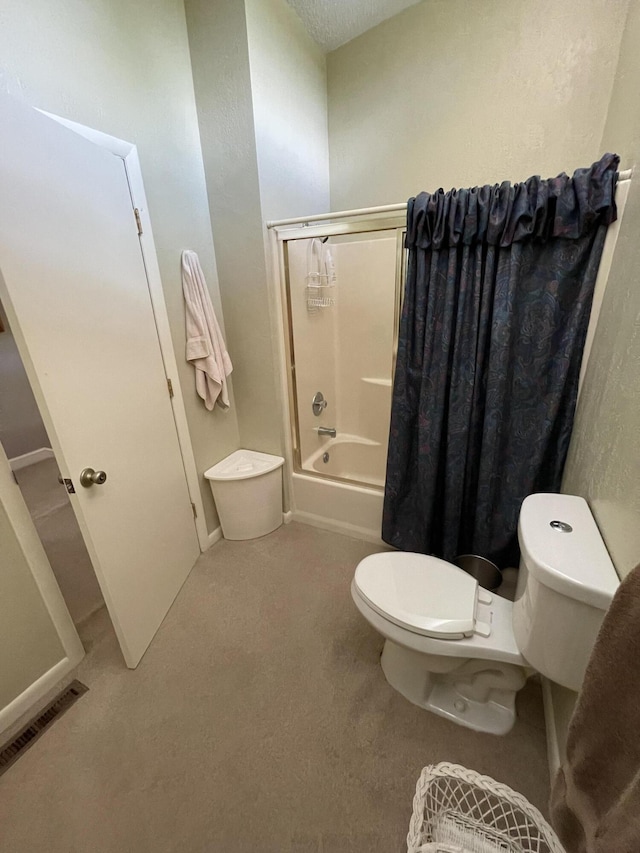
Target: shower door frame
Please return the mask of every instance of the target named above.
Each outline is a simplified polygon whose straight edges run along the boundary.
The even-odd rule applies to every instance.
[[[295,349],[288,256],[288,241],[321,237],[345,236],[386,231],[396,231],[396,257],[394,291],[394,310],[391,355],[391,374],[393,383],[397,353],[400,316],[406,272],[406,251],[404,247],[406,231],[406,216],[383,214],[361,218],[341,217],[338,213],[333,221],[324,221],[317,224],[302,224],[298,226],[281,226],[272,228],[274,243],[274,273],[279,284],[278,290],[279,338],[282,342],[281,362],[284,367],[284,384],[283,405],[285,421],[284,428],[284,440],[288,458],[292,460],[292,473],[382,492],[382,487],[365,482],[306,469],[302,467],[295,358]],[[285,497],[287,504],[289,496],[286,492]]]

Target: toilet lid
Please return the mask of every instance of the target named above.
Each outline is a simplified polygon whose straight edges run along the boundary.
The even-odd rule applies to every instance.
[[[355,573],[355,587],[367,603],[382,616],[400,626],[422,635],[444,639],[459,639],[474,633],[478,584],[472,576],[450,563],[434,557],[408,552],[387,552],[371,555],[360,562]]]

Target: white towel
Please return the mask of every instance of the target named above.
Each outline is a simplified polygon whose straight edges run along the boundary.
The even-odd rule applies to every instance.
[[[211,412],[216,402],[224,409],[230,408],[226,377],[232,373],[232,366],[220,328],[217,321],[197,254],[189,249],[182,252],[182,278],[186,312],[186,359],[195,367],[196,387],[197,393],[204,401],[205,407]]]

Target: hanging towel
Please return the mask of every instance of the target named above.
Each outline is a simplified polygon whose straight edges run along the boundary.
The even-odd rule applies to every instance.
[[[553,825],[567,853],[638,853],[640,846],[640,565],[620,585],[602,625],[587,668],[584,681],[569,728],[566,759],[556,777],[552,792],[550,811]]]
[[[189,249],[182,252],[182,279],[186,313],[186,359],[193,364],[195,371],[197,393],[203,400],[206,408],[211,412],[216,402],[224,409],[230,408],[226,377],[232,373],[232,366],[220,328],[217,321],[197,254]]]

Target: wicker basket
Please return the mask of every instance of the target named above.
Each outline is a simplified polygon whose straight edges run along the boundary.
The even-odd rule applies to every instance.
[[[424,768],[417,783],[409,832],[407,838],[408,853],[507,853],[565,853],[552,829],[538,810],[521,795],[505,785],[461,766],[445,762]]]

